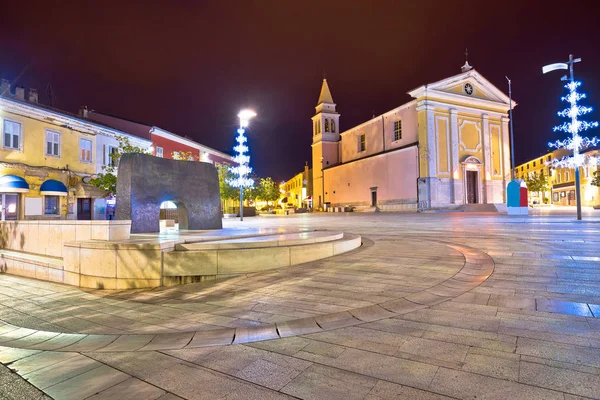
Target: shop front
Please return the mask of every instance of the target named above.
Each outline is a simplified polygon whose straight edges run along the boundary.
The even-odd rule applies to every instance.
[[[0,221],[7,221],[16,220],[20,219],[20,206],[22,201],[21,198],[22,193],[27,193],[30,191],[28,183],[22,178],[15,175],[5,175],[0,177]]]

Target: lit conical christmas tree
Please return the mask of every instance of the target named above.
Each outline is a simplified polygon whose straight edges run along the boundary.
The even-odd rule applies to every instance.
[[[600,141],[597,137],[590,138],[581,136],[580,133],[587,130],[598,126],[598,122],[594,121],[590,122],[581,120],[577,118],[591,112],[593,108],[578,105],[578,101],[585,98],[585,94],[577,92],[577,88],[581,86],[581,82],[575,81],[565,84],[565,86],[569,91],[568,96],[563,96],[561,100],[570,103],[569,107],[559,112],[558,116],[571,119],[571,120],[553,128],[554,131],[561,131],[572,135],[566,139],[548,143],[550,148],[565,149],[572,151],[572,156],[569,156],[554,160],[548,164],[556,168],[577,168],[585,166],[598,164],[598,158],[582,154],[580,150],[598,145]]]

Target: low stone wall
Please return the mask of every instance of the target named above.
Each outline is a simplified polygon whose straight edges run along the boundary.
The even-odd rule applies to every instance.
[[[63,220],[30,220],[20,221],[6,221],[0,222],[0,248],[8,250],[37,254],[44,256],[57,257],[63,257],[63,246],[66,242],[92,240],[129,240],[130,234],[131,221],[123,220],[119,221],[111,220],[87,221]]]
[[[3,246],[0,250],[0,272],[87,288],[117,290],[166,286],[256,272],[285,267],[329,257],[355,249],[361,245],[361,236],[336,232],[311,238],[265,241],[214,244],[209,242],[185,244],[182,239],[172,240],[138,237],[129,241],[130,221],[19,221],[2,224]]]
[[[215,250],[194,250],[166,252],[163,256],[164,260],[163,270],[164,280],[163,284],[166,286],[236,275],[265,271],[313,261],[344,253],[360,247],[362,239],[359,235],[348,234],[344,233],[342,238],[336,240],[299,245],[295,245],[291,242],[287,245],[283,243],[277,246],[254,248],[223,248]],[[192,249],[194,244],[184,246]]]
[[[66,243],[64,247],[64,283],[87,288],[108,289],[125,289],[155,287],[161,286],[163,252],[174,251],[175,241],[169,241],[158,243],[117,243],[94,241]]]

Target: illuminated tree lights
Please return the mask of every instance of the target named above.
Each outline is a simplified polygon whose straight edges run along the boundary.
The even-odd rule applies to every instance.
[[[232,149],[237,153],[233,160],[238,165],[230,168],[231,172],[237,177],[228,181],[231,186],[238,188],[245,188],[252,187],[255,181],[247,177],[252,172],[252,168],[248,166],[250,160],[250,156],[245,154],[249,151],[249,147],[246,145],[247,139],[244,135],[245,131],[242,127],[237,130],[239,136],[235,137],[238,144]]]
[[[570,92],[567,96],[563,96],[561,100],[570,103],[569,107],[557,113],[559,117],[569,118],[571,122],[566,122],[553,128],[555,132],[560,131],[571,134],[571,137],[566,139],[548,143],[549,148],[566,149],[571,151],[572,155],[546,163],[556,168],[576,168],[588,165],[599,165],[600,161],[597,157],[581,154],[580,150],[600,144],[600,139],[594,137],[592,138],[582,137],[579,133],[598,126],[598,122],[579,121],[578,117],[591,112],[592,108],[578,105],[579,100],[586,98],[585,94],[577,92],[577,88],[581,86],[581,82],[575,81],[565,84],[565,86]]]

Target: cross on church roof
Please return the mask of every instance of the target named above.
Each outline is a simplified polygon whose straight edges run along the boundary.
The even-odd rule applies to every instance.
[[[461,68],[461,70],[463,73],[468,71],[472,69],[473,67],[469,65],[468,60],[468,49],[465,49],[465,63]]]

